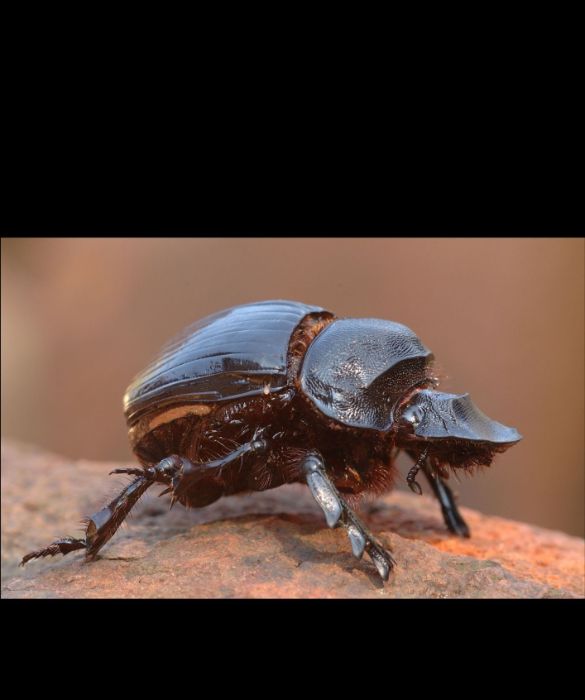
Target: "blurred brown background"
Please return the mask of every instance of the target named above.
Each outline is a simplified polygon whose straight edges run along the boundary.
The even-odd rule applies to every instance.
[[[456,486],[466,506],[583,536],[584,532],[584,239],[326,239],[295,238],[121,239],[2,239],[2,435],[27,441],[75,458],[133,461],[127,442],[120,400],[128,383],[170,337],[198,318],[231,305],[269,298],[286,298],[323,306],[343,316],[388,318],[409,325],[431,349],[448,377],[441,387],[445,391],[469,391],[477,405],[489,416],[519,429],[525,440],[495,460],[494,467]],[[404,475],[409,462],[400,461]]]

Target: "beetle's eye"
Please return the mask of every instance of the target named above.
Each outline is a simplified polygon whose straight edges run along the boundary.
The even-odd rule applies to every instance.
[[[400,419],[404,422],[408,423],[414,427],[418,426],[422,419],[423,415],[420,407],[416,406],[408,406],[402,413]]]

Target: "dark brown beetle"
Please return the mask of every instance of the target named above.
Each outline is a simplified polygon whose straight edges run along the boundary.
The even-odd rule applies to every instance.
[[[478,465],[489,465],[494,457],[522,438],[516,430],[486,418],[467,396],[437,392],[432,370],[433,355],[410,329],[398,323],[375,319],[339,319],[321,308],[288,301],[267,301],[234,307],[208,317],[185,330],[129,387],[123,400],[132,449],[143,467],[114,470],[137,477],[117,498],[88,519],[85,539],[61,538],[44,549],[27,554],[21,561],[83,549],[90,560],[111,537],[141,496],[152,484],[163,484],[173,500],[189,507],[204,507],[224,495],[273,488],[286,483],[305,482],[324,513],[328,527],[345,526],[356,558],[367,552],[385,581],[395,561],[352,511],[349,504],[360,494],[385,492],[391,488],[395,472],[394,462],[399,449],[405,450],[415,462],[406,479],[413,491],[422,493],[415,474],[422,469],[440,503],[447,527],[454,533],[468,538],[469,530],[445,481],[447,468],[469,470]]]

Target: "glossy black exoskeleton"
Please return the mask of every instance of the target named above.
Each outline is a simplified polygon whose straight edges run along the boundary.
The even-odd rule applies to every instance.
[[[234,307],[208,317],[190,327],[135,379],[123,397],[131,447],[142,466],[114,471],[136,476],[117,498],[88,519],[85,539],[66,537],[23,557],[23,564],[34,558],[83,549],[90,560],[111,537],[140,497],[152,484],[163,484],[172,501],[191,507],[204,507],[224,495],[272,488],[291,482],[305,482],[324,513],[328,527],[345,526],[356,558],[367,551],[383,580],[387,580],[395,561],[349,507],[363,493],[381,494],[391,488],[395,472],[394,462],[399,449],[408,453],[415,462],[406,479],[413,492],[422,493],[415,476],[421,468],[440,503],[447,528],[462,537],[470,534],[445,481],[449,470],[469,470],[478,465],[490,465],[494,456],[522,438],[516,430],[487,418],[466,395],[439,393],[432,369],[433,355],[410,329],[398,323],[375,319],[340,319],[324,309],[288,301],[267,301]]]

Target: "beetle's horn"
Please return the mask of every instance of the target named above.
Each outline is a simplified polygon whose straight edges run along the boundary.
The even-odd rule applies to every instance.
[[[419,421],[414,427],[415,436],[432,439],[451,438],[480,442],[487,442],[495,444],[514,444],[523,438],[515,428],[506,426],[487,417],[472,401],[467,393],[459,395],[427,390],[420,390],[409,404],[412,408],[418,408]]]

